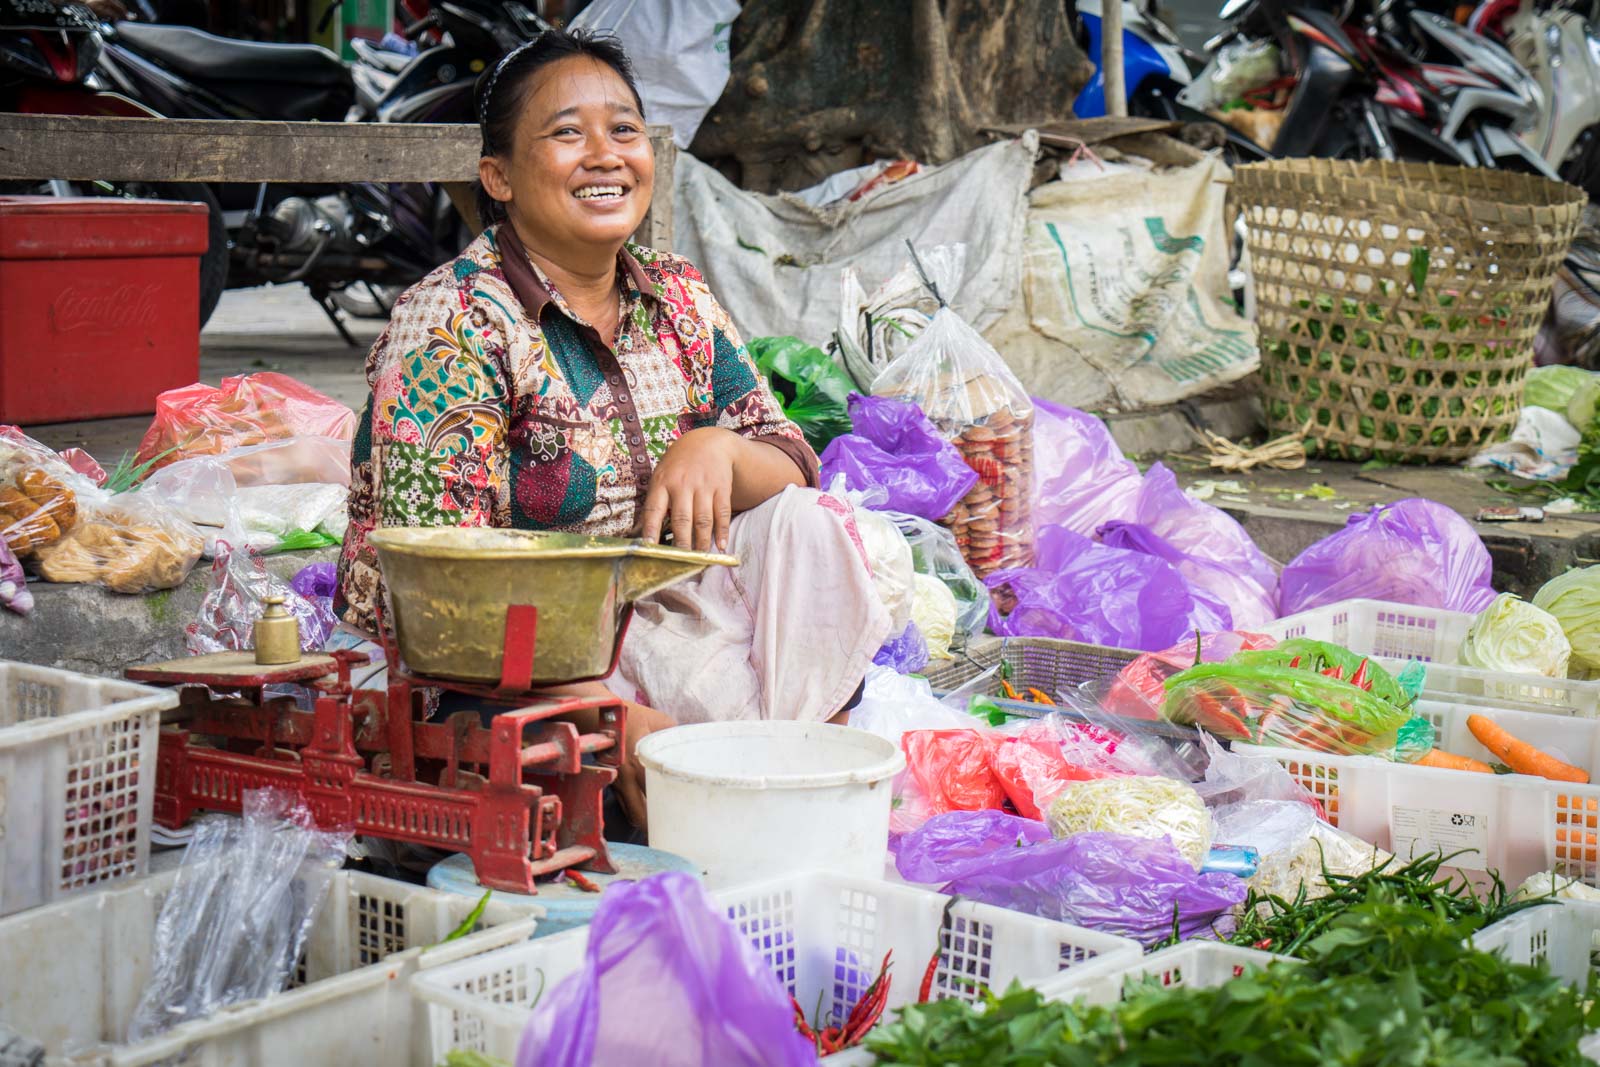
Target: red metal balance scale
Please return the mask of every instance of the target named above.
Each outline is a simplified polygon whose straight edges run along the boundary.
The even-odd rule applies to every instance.
[[[536,878],[570,868],[615,873],[602,834],[602,790],[615,779],[622,755],[626,711],[618,700],[543,696],[529,687],[537,614],[531,607],[507,609],[506,646],[526,653],[505,655],[505,674],[496,688],[406,674],[396,647],[388,647],[388,691],[354,689],[350,670],[368,661],[366,655],[343,650],[276,667],[258,666],[251,652],[220,653],[133,668],[125,673],[130,680],[184,688],[179,707],[164,720],[158,756],[155,817],[162,826],[180,828],[197,811],[240,812],[244,790],[268,787],[286,788],[303,796],[319,825],[468,854],[484,887],[534,894]],[[474,711],[454,713],[441,721],[423,721],[421,689],[447,689],[512,709],[497,715],[489,728]],[[316,694],[313,712],[300,711],[291,697],[266,696],[267,686],[304,684]],[[599,725],[587,734],[564,717],[592,713]],[[623,642],[618,632],[612,666]]]

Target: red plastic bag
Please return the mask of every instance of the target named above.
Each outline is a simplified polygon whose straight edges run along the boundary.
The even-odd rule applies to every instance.
[[[1276,642],[1266,635],[1237,631],[1204,634],[1159,652],[1141,654],[1119,672],[1104,700],[1104,708],[1111,714],[1127,718],[1155,721],[1161,718],[1160,710],[1166,700],[1165,683],[1168,678],[1196,664],[1198,647],[1198,662],[1223,662],[1239,651],[1272,648]]]
[[[991,732],[973,729],[907,731],[902,737],[902,746],[907,758],[907,769],[926,800],[931,815],[954,811],[973,811],[1003,807],[1008,794],[992,768],[992,755],[1002,739]]]
[[[153,462],[153,469],[193,456],[219,454],[235,448],[300,436],[319,436],[351,441],[357,416],[349,407],[285,374],[265,372],[223,379],[220,388],[198,383],[158,395],[155,416],[138,449],[137,463]]]
[[[1048,723],[1031,723],[1016,736],[997,746],[991,762],[993,772],[1018,814],[1031,819],[1043,819],[1042,805],[1073,783],[1114,776],[1112,772],[1086,767],[1069,762],[1064,755],[1061,741],[1054,726]]]

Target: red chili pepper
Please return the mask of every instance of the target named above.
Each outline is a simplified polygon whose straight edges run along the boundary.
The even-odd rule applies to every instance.
[[[809,1023],[803,1009],[793,995],[791,995],[791,1003],[795,1013],[795,1023],[798,1033],[817,1045],[819,1036]]]
[[[1273,938],[1265,938],[1255,943],[1252,947],[1258,950],[1269,950],[1273,943]]]
[[[1364,657],[1349,679],[1350,683],[1370,692],[1372,681],[1368,677],[1368,659]]]
[[[1289,668],[1298,668],[1301,663],[1301,656],[1295,656],[1288,664]]]
[[[577,888],[583,892],[590,893],[602,893],[602,887],[579,872],[573,869],[568,869],[564,872],[566,878]]]
[[[1336,680],[1343,680],[1343,668],[1336,665],[1321,671],[1322,675],[1333,678]]]
[[[936,948],[930,958],[924,973],[919,989],[917,1003],[927,1003],[931,996],[933,984],[941,957],[941,948]]]

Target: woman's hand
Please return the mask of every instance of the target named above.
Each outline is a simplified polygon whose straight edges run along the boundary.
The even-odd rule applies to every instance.
[[[748,439],[726,428],[699,428],[683,435],[669,447],[655,469],[640,517],[641,536],[647,541],[659,541],[664,528],[671,528],[676,545],[701,551],[727,550],[732,514],[755,508],[791,485],[805,485],[805,476],[793,460],[780,449],[757,439]]]
[[[640,517],[641,535],[646,541],[658,542],[668,522],[676,545],[701,551],[726,551],[731,520],[737,450],[745,443],[737,434],[722,428],[698,428],[683,435],[668,448],[655,468]]]

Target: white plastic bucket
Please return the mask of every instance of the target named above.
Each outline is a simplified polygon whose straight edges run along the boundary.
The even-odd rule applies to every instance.
[[[891,741],[873,734],[843,726],[789,721],[751,721],[685,725],[654,733],[641,740],[636,751],[646,770],[650,846],[686,857],[703,869],[708,885],[728,885],[812,869],[830,870],[862,878],[880,877],[886,856],[893,778],[905,765],[903,754]]]

